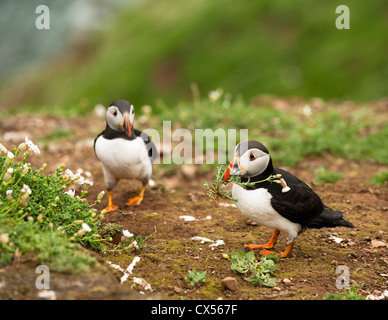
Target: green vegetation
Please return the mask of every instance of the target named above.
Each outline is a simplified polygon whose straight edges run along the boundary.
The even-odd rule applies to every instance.
[[[194,128],[210,128],[214,133],[210,135],[211,141],[203,143],[204,150],[215,145],[215,150],[220,149],[228,154],[228,140],[224,144],[216,138],[215,129],[223,129],[227,134],[229,129],[237,129],[236,142],[240,139],[239,129],[248,129],[249,139],[261,141],[269,150],[275,166],[294,166],[305,157],[311,155],[319,155],[326,152],[341,157],[352,159],[369,160],[383,164],[388,164],[388,149],[381,146],[383,141],[388,141],[388,124],[382,120],[380,114],[371,110],[368,106],[355,106],[352,113],[346,113],[334,105],[328,105],[319,110],[312,109],[312,114],[304,114],[300,105],[290,106],[284,110],[277,110],[270,103],[257,105],[245,103],[240,97],[233,98],[229,95],[220,95],[217,99],[209,98],[200,98],[194,92],[194,100],[180,103],[174,108],[166,107],[158,114],[159,119],[165,119],[171,121],[173,125],[191,130],[194,137]],[[155,129],[162,131],[162,123],[156,123]]]
[[[372,178],[368,181],[376,185],[380,186],[384,186],[388,187],[388,171],[385,171],[385,170],[380,173],[372,176]]]
[[[342,174],[336,172],[332,172],[323,166],[321,166],[315,170],[315,172],[317,175],[314,180],[314,182],[318,184],[327,183],[333,183],[341,179],[342,178]]]
[[[0,144],[0,175],[2,183],[0,185],[0,263],[8,263],[22,255],[35,259],[40,263],[46,264],[54,270],[68,272],[79,272],[88,270],[90,264],[96,261],[85,252],[81,251],[81,245],[98,251],[104,249],[103,240],[97,230],[103,215],[96,216],[96,210],[92,208],[95,204],[99,203],[104,193],[101,193],[94,204],[89,205],[85,198],[88,187],[91,183],[79,174],[73,174],[68,168],[64,173],[62,166],[57,168],[56,172],[47,176],[44,174],[45,164],[39,169],[32,168],[26,160],[33,153],[40,152],[39,148],[26,138],[26,141],[9,151]],[[77,197],[74,190],[64,191],[74,184],[82,185],[83,189]]]
[[[267,0],[226,3],[222,0],[207,1],[203,0],[187,1],[168,0],[163,1],[142,1],[121,10],[108,21],[106,29],[83,38],[77,46],[71,47],[72,52],[63,55],[67,59],[59,60],[52,67],[46,66],[46,72],[36,78],[29,87],[35,89],[24,92],[23,97],[13,94],[13,100],[21,98],[16,102],[32,111],[50,106],[49,113],[76,114],[89,112],[97,103],[107,104],[118,98],[128,98],[136,107],[145,104],[153,105],[158,98],[174,105],[179,100],[188,98],[190,85],[194,80],[205,93],[219,86],[232,94],[242,94],[248,100],[260,93],[268,93],[281,96],[320,97],[327,99],[337,98],[344,99],[373,100],[387,95],[386,79],[388,75],[386,40],[387,20],[385,16],[386,0],[375,0],[372,7],[366,1],[357,0],[350,2],[350,30],[338,30],[335,26],[337,1],[332,0],[319,3],[297,0],[286,3]]]
[[[270,277],[273,273],[279,267],[273,262],[281,259],[275,255],[267,256],[268,257],[262,256],[260,261],[257,260],[253,251],[246,253],[244,251],[236,252],[233,251],[231,254],[232,257],[230,261],[231,263],[231,270],[234,272],[246,275],[251,275],[250,277],[246,277],[243,279],[255,285],[258,284],[261,286],[265,286],[272,287],[276,285],[276,279]]]
[[[194,269],[188,271],[188,277],[185,277],[184,279],[189,285],[193,287],[194,286],[197,284],[203,283],[206,282],[206,271],[200,271],[198,272]]]
[[[342,292],[336,294],[330,293],[326,293],[323,298],[323,299],[328,300],[365,300],[365,298],[364,296],[358,295],[358,290],[356,287],[352,286],[347,290],[343,290]]]

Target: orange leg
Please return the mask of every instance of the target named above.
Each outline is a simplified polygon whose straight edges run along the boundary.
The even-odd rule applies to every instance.
[[[143,184],[140,194],[137,196],[128,200],[127,205],[130,206],[136,206],[140,205],[143,199],[146,186],[146,184]]]
[[[110,212],[118,209],[118,207],[112,204],[114,203],[112,202],[113,196],[113,190],[108,190],[109,194],[108,207],[107,207],[103,210],[107,210],[105,211]]]
[[[260,251],[260,255],[261,254],[266,256],[270,254],[275,254],[281,257],[287,257],[290,253],[292,249],[295,242],[295,240],[288,244],[286,248],[283,252],[276,253],[272,251],[266,250],[264,249]]]
[[[260,248],[267,249],[272,249],[276,243],[278,236],[280,232],[278,229],[275,229],[272,236],[269,241],[268,244],[261,245],[253,244],[244,244],[244,247],[247,247],[252,250],[256,250]]]

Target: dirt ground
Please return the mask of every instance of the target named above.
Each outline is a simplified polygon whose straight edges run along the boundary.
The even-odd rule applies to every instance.
[[[244,243],[266,243],[272,234],[272,230],[249,223],[229,201],[222,201],[223,205],[216,207],[207,199],[203,185],[205,181],[212,182],[214,172],[192,165],[177,166],[172,168],[154,164],[155,187],[146,189],[144,200],[140,207],[130,208],[126,206],[126,201],[140,192],[141,183],[134,181],[121,181],[115,190],[113,202],[121,208],[105,215],[101,224],[114,223],[136,235],[150,236],[146,243],[153,246],[124,253],[92,253],[98,257],[98,262],[89,273],[80,275],[51,273],[50,291],[46,296],[35,288],[35,266],[27,258],[11,265],[0,266],[0,299],[211,299],[322,299],[326,292],[336,293],[337,266],[342,265],[349,267],[351,285],[361,286],[359,293],[365,296],[369,294],[377,295],[388,288],[388,258],[387,254],[388,234],[388,188],[375,186],[365,182],[373,175],[388,167],[367,162],[350,161],[326,154],[319,157],[309,157],[294,168],[285,168],[312,186],[326,204],[337,210],[344,211],[344,217],[355,225],[354,229],[344,228],[309,230],[299,236],[290,256],[277,262],[279,269],[275,271],[277,285],[273,288],[254,286],[230,270],[230,263],[222,254],[231,256],[231,252],[244,250]],[[49,171],[63,163],[74,172],[79,168],[92,173],[94,184],[89,190],[88,199],[93,202],[101,190],[105,190],[101,167],[93,152],[93,139],[105,125],[105,121],[94,115],[88,117],[67,119],[53,116],[32,115],[28,116],[14,116],[0,121],[0,140],[4,145],[19,144],[26,135],[40,146],[42,153],[30,160],[38,168],[46,161]],[[323,164],[330,170],[343,173],[343,178],[334,184],[314,185],[314,170]],[[207,272],[206,282],[192,287],[183,280],[191,269]],[[109,265],[107,261],[125,270],[133,262],[135,257],[139,258],[126,282],[119,284],[123,273]],[[221,282],[225,277],[234,277],[237,282],[237,290],[226,289]],[[281,251],[286,247],[286,236],[281,234],[274,250]],[[204,243],[190,239],[196,236],[207,238],[213,241]],[[119,242],[122,233],[117,233],[113,238],[112,247]],[[107,195],[97,209],[102,210],[107,204]],[[224,245],[212,246],[216,240],[224,240]],[[194,221],[185,221],[182,216],[195,217]],[[144,280],[143,285],[134,283],[135,278]],[[340,243],[334,241],[335,237],[343,239]]]

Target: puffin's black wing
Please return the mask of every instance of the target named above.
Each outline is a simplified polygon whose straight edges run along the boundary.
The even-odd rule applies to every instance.
[[[155,144],[151,141],[151,139],[146,133],[136,129],[134,129],[134,131],[135,135],[142,138],[146,146],[148,153],[149,156],[152,162],[153,160],[157,158],[158,154]]]
[[[270,187],[272,196],[271,203],[274,209],[281,215],[292,222],[301,224],[302,225],[307,225],[309,221],[310,221],[322,213],[325,207],[320,198],[308,185],[287,171],[277,168],[274,169],[274,174],[281,174],[290,189],[288,192],[283,193],[280,184],[272,183]]]

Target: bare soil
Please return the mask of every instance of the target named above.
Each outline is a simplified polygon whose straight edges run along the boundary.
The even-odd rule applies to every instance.
[[[325,154],[318,157],[308,157],[295,168],[285,168],[312,186],[326,204],[337,210],[344,210],[344,217],[355,225],[354,229],[344,228],[309,230],[299,236],[290,256],[278,262],[279,268],[275,273],[277,285],[273,288],[254,286],[230,270],[230,263],[222,254],[231,256],[231,252],[244,250],[244,243],[267,243],[273,230],[252,224],[233,206],[216,206],[207,199],[203,185],[205,181],[212,182],[214,171],[192,165],[169,167],[154,165],[155,189],[147,187],[143,203],[136,208],[126,206],[127,200],[139,193],[141,185],[136,181],[121,181],[114,191],[114,202],[120,209],[105,215],[101,224],[114,223],[136,235],[150,236],[146,243],[153,247],[118,253],[91,253],[98,257],[98,263],[87,274],[67,274],[51,272],[50,289],[56,294],[49,297],[56,299],[243,299],[322,299],[326,292],[336,293],[337,266],[344,265],[350,269],[350,285],[361,286],[359,295],[377,294],[387,289],[388,259],[387,255],[388,233],[388,189],[365,182],[373,175],[388,167],[369,162],[350,161]],[[45,161],[48,165],[48,172],[63,163],[74,171],[81,168],[92,173],[94,184],[89,190],[88,199],[93,202],[100,191],[105,189],[101,167],[93,152],[93,139],[105,125],[104,120],[94,116],[67,119],[59,117],[38,115],[11,117],[0,121],[0,141],[7,146],[20,144],[26,135],[40,146],[42,153],[32,159],[33,165],[40,167]],[[37,276],[34,263],[25,256],[10,265],[0,266],[0,299],[43,299],[35,285]],[[336,183],[317,185],[313,183],[315,169],[324,164],[329,170],[343,173],[343,178]],[[183,280],[191,269],[207,272],[206,282],[192,287]],[[107,261],[117,265],[125,270],[135,257],[140,257],[127,281],[120,285],[120,279],[123,273],[111,267]],[[237,290],[226,289],[220,281],[226,277],[234,277],[237,281]],[[209,246],[215,242],[201,243],[190,238],[197,236],[224,241],[223,245]],[[286,247],[286,236],[281,234],[274,250],[281,251]],[[141,278],[151,285],[152,291],[134,283],[134,278]],[[120,232],[113,237],[111,248],[118,243],[121,237]],[[69,133],[53,140],[53,136],[59,130]],[[106,196],[97,209],[102,210],[107,204]],[[180,216],[193,216],[195,221],[185,221]],[[340,243],[334,241],[333,236],[343,239]],[[221,202],[227,204],[233,204],[229,201]]]

